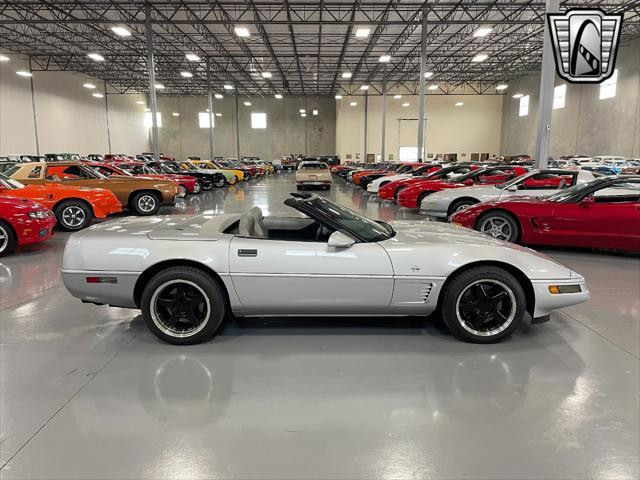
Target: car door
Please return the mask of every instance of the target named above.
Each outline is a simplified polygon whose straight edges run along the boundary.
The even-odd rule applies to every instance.
[[[229,253],[229,264],[232,281],[238,296],[247,313],[264,314],[379,314],[390,304],[393,289],[393,272],[390,260],[384,249],[376,243],[356,243],[348,248],[331,247],[325,242],[278,240],[240,237],[236,236],[231,241]]]

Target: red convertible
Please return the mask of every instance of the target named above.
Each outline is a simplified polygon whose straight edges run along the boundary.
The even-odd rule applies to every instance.
[[[408,177],[381,185],[378,190],[378,197],[384,200],[390,200],[397,199],[399,193],[404,189],[411,186],[419,184],[426,180],[444,179],[443,180],[456,178],[469,173],[479,167],[473,166],[454,166],[443,168],[432,167],[424,175]]]
[[[123,162],[116,165],[107,163],[92,162],[87,164],[96,169],[102,174],[108,177],[112,175],[131,176],[168,180],[172,180],[180,186],[183,194],[190,193],[198,194],[201,190],[201,186],[195,177],[187,175],[159,173],[155,170],[146,164],[141,162]]]
[[[53,229],[56,223],[55,215],[43,205],[28,199],[0,196],[0,257],[11,253],[17,245],[26,245],[44,241],[50,238],[53,234]]]
[[[526,168],[519,166],[498,166],[479,169],[470,172],[465,175],[460,176],[450,179],[427,179],[412,185],[404,189],[398,194],[397,201],[398,205],[407,208],[418,208],[422,200],[428,195],[434,192],[452,188],[457,188],[474,185],[490,185],[503,183],[527,172]]]
[[[640,176],[601,177],[588,183],[574,186],[544,198],[524,197],[514,197],[474,205],[453,215],[450,219],[452,223],[475,229],[499,239],[523,244],[601,248],[640,252]]]

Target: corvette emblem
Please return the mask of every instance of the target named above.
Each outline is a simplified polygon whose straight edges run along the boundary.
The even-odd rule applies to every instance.
[[[609,15],[598,9],[572,9],[563,14],[547,14],[552,41],[557,73],[562,78],[573,83],[599,83],[611,77],[614,71],[623,14],[613,14]]]

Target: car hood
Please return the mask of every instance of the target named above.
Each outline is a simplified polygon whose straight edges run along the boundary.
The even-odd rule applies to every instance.
[[[441,222],[425,220],[426,221],[395,221],[390,223],[396,231],[396,235],[391,240],[395,240],[402,243],[436,243],[486,245],[508,245],[507,243],[473,230]]]
[[[35,209],[46,209],[43,205],[35,201],[28,199],[0,195],[0,206],[16,207],[28,211]]]

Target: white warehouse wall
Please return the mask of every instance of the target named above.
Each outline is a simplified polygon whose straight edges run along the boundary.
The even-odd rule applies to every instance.
[[[91,93],[97,91],[103,93],[103,83],[78,74],[62,72],[33,72],[36,119],[40,153],[108,153],[107,112],[105,98],[94,98]],[[30,83],[29,79],[16,75],[16,70],[28,69],[28,62],[18,60],[17,55],[10,55],[11,61],[0,63],[0,154],[37,154]],[[136,104],[136,100],[145,100],[145,96],[138,94],[108,94],[109,122],[112,152],[137,153],[149,149],[148,129],[144,127],[144,112],[141,105]],[[99,87],[94,91],[81,87],[88,80]]]
[[[481,153],[498,154],[500,147],[503,95],[457,95],[425,94],[425,151],[427,155],[432,154],[457,153],[459,159],[470,158],[470,153]],[[392,93],[387,95],[386,138],[386,154],[388,159],[390,153],[397,161],[400,146],[417,147],[417,125],[419,96],[403,95],[401,99],[394,99]],[[364,96],[345,96],[337,101],[336,152],[344,162],[350,154],[354,160],[358,152],[363,159],[364,139]],[[368,101],[368,125],[367,154],[381,154],[382,102],[382,96],[370,95]],[[456,102],[463,102],[464,106],[456,107]],[[404,102],[409,102],[409,107],[401,107]],[[357,102],[357,106],[349,106],[352,101]]]

